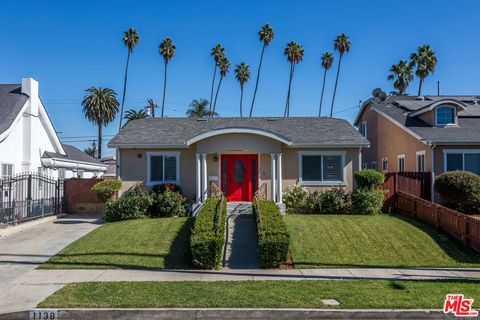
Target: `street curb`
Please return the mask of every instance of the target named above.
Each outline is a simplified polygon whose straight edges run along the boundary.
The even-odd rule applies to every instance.
[[[122,309],[110,308],[108,309],[54,309],[57,313],[55,320],[76,320],[107,319],[123,320],[138,319],[152,320],[181,319],[227,319],[231,320],[262,319],[270,319],[274,320],[281,319],[316,319],[320,320],[331,319],[443,319],[456,319],[452,314],[445,315],[440,309],[428,310],[416,309],[412,310],[371,309],[358,310],[354,309],[287,309],[267,308],[263,309],[251,308],[217,308],[213,309],[205,308],[184,308],[182,309],[174,308],[133,309],[129,308]],[[0,320],[22,320],[29,319],[29,311],[16,312],[0,315]],[[49,311],[53,309],[34,309],[38,311],[42,310]]]

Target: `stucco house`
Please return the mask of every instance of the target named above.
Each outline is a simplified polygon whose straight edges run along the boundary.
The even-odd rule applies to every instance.
[[[62,144],[55,130],[44,106],[39,96],[38,82],[31,78],[24,78],[21,84],[0,84],[0,179],[4,179],[23,172],[37,172],[55,178],[83,177],[87,178],[103,174],[108,166],[93,158],[73,146]]]
[[[182,118],[152,118],[132,121],[109,142],[108,146],[117,150],[118,177],[123,181],[125,188],[139,180],[148,186],[163,183],[175,183],[181,185],[186,196],[200,203],[209,196],[211,182],[225,193],[229,201],[252,201],[254,194],[260,187],[265,188],[269,199],[281,202],[283,190],[289,186],[301,184],[311,189],[318,189],[340,186],[351,190],[353,186],[353,172],[360,169],[362,149],[369,146],[369,142],[354,129],[347,121],[340,119],[312,117],[296,117],[292,118],[214,118],[204,119]]]
[[[376,169],[383,172],[396,171],[403,171],[432,172],[433,176],[452,170],[464,170],[480,174],[480,96],[389,96],[384,99],[372,98],[363,103],[354,123],[361,134],[371,142],[370,148],[362,150],[362,167]]]

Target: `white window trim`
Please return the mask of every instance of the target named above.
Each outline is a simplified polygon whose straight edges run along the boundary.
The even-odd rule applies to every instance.
[[[3,165],[11,165],[12,167],[12,173],[11,177],[13,177],[15,174],[15,167],[14,163],[9,163],[3,162],[5,163],[0,163],[0,180],[2,179],[4,175],[3,170]]]
[[[346,151],[298,151],[299,161],[299,185],[312,186],[346,186],[346,164],[345,166]],[[343,169],[342,175],[343,181],[303,181],[303,175],[302,168],[303,166],[301,157],[305,155],[316,155],[325,156],[332,155],[341,156],[341,162]],[[322,163],[322,172],[323,170],[323,161]],[[323,177],[323,171],[322,174]]]
[[[368,162],[363,162],[362,165],[362,170],[364,170],[368,169]]]
[[[367,120],[366,120],[361,123],[361,127],[362,129],[364,125],[364,136],[367,140],[368,138],[367,139],[368,134],[367,125]],[[362,130],[363,129],[359,130],[362,131]]]
[[[457,111],[455,107],[450,105],[439,105],[434,109],[435,125],[435,126],[440,127],[452,126],[457,125]],[[449,108],[453,109],[453,115],[454,123],[448,124],[438,124],[437,119],[437,110],[441,108]]]
[[[443,150],[443,161],[444,163],[443,172],[447,172],[447,154],[462,154],[462,170],[465,170],[465,154],[478,154],[480,153],[480,149],[447,149]]]
[[[425,172],[426,170],[426,151],[424,150],[420,151],[417,151],[416,154],[415,163],[416,168],[416,172],[421,172],[419,171],[418,162],[418,156],[423,155],[424,157],[424,161],[423,165],[424,167],[422,172]]]
[[[377,163],[377,161],[372,161],[371,163],[372,169],[377,170],[378,170]]]
[[[384,172],[388,172],[389,170],[389,166],[388,157],[383,157],[382,160],[381,167],[382,165],[381,171]],[[387,166],[385,170],[383,164],[384,162],[385,161],[387,162]]]
[[[146,185],[148,186],[152,186],[158,184],[169,183],[173,183],[177,185],[181,185],[180,178],[180,152],[165,152],[159,151],[161,152],[147,152],[147,181]],[[174,156],[176,157],[176,181],[152,181],[150,180],[151,166],[151,156],[165,156],[169,157]],[[163,166],[165,165],[164,163]]]
[[[405,154],[399,154],[401,155],[397,155],[397,172],[398,172],[402,171],[400,169],[400,159],[403,159],[404,163],[404,172],[406,169],[406,159]]]

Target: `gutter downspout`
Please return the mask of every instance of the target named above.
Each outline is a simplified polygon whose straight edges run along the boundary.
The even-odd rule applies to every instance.
[[[435,180],[435,150],[436,144],[434,143],[432,144],[431,145],[431,202],[435,203],[435,190],[434,186]]]

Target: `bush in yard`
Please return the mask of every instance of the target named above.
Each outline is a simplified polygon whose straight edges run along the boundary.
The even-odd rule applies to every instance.
[[[211,198],[204,203],[195,221],[194,227],[192,231],[190,242],[193,265],[197,268],[202,269],[216,269],[220,267],[222,258],[223,248],[225,240],[225,230],[227,213],[226,208],[226,200]]]
[[[153,203],[152,207],[150,210],[150,215],[153,217],[164,217],[181,216],[185,216],[187,212],[187,205],[186,198],[179,192],[175,191],[172,189],[167,189],[160,193],[152,193]]]
[[[384,201],[385,196],[383,191],[378,189],[362,188],[357,188],[351,193],[352,209],[354,214],[373,215],[380,214]]]
[[[277,267],[287,262],[289,249],[290,237],[278,207],[276,203],[272,201],[262,200],[256,200],[252,205],[256,220],[258,241],[258,247],[261,265],[264,268],[270,268]]]
[[[179,186],[175,184],[170,184],[167,183],[163,184],[157,184],[152,186],[151,191],[156,194],[160,194],[164,193],[167,190],[169,190],[177,192],[181,194],[183,194],[182,188]]]
[[[452,171],[439,175],[435,180],[435,191],[441,195],[444,204],[449,207],[467,214],[476,214],[480,213],[480,176],[469,172],[459,171]]]
[[[137,194],[139,195],[122,196],[116,201],[111,200],[107,202],[105,212],[105,218],[107,222],[119,221],[124,220],[143,218],[148,217],[149,210],[152,204],[152,197],[148,194]]]
[[[354,178],[358,188],[367,188],[372,189],[377,188],[384,183],[385,178],[383,173],[370,169],[365,169],[367,170],[362,170],[354,172]]]
[[[117,179],[107,179],[109,180],[104,180],[99,182],[92,186],[91,191],[95,194],[99,201],[104,202],[106,202],[112,198],[120,189],[122,185],[121,181]]]
[[[349,214],[351,211],[351,198],[350,193],[346,192],[342,189],[338,188],[333,188],[320,193],[319,205],[321,214]]]
[[[309,197],[309,191],[304,187],[296,185],[286,189],[283,195],[283,202],[285,203],[286,207],[288,213],[306,213],[307,206],[307,202]]]

